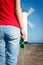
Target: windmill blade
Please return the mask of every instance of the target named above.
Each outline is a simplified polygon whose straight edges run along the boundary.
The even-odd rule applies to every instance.
[[[28,21],[27,24],[32,28],[34,28],[34,25]]]
[[[28,15],[26,16],[28,16],[34,12],[35,10],[31,7],[28,12]]]

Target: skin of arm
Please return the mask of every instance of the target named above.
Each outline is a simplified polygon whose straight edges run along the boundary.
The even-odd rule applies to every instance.
[[[16,14],[20,24],[20,25],[21,30],[24,26],[23,25],[22,15],[22,12],[20,4],[20,0],[16,0]]]
[[[20,4],[20,0],[16,0],[16,14],[19,21],[21,33],[22,33],[22,37],[25,39],[26,36],[23,23],[22,12]]]

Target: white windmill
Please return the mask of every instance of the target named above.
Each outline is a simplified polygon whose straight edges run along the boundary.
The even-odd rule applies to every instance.
[[[31,6],[28,12],[24,11],[23,12],[23,18],[24,28],[26,33],[26,37],[25,41],[27,42],[28,35],[27,34],[27,24],[32,28],[34,28],[34,25],[30,23],[32,22],[27,21],[27,17],[33,13],[34,11],[34,10]]]

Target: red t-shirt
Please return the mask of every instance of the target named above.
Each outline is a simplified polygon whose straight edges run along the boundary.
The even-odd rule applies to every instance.
[[[0,0],[0,25],[10,25],[18,27],[20,27],[20,25],[15,13],[15,0]]]

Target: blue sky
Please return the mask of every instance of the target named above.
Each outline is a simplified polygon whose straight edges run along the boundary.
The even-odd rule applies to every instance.
[[[34,13],[31,14],[28,18],[29,21],[34,24],[34,28],[32,30],[28,25],[28,42],[32,42],[33,43],[34,42],[43,43],[43,0],[21,0],[21,8],[26,11],[28,11],[30,7],[33,7],[35,9]]]

